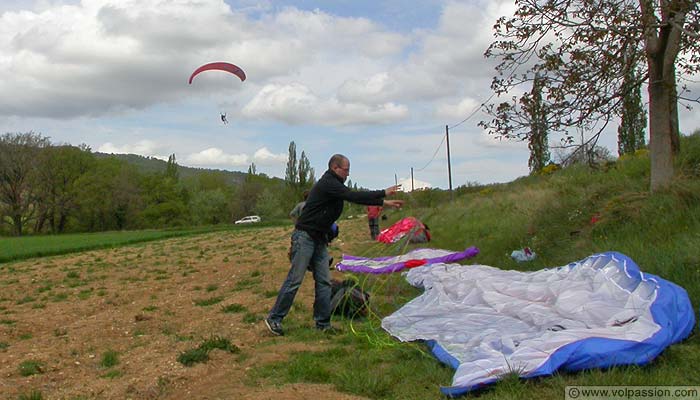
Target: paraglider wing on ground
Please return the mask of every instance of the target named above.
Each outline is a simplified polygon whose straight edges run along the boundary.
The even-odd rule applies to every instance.
[[[436,264],[441,263],[455,263],[462,260],[475,257],[479,252],[478,248],[473,246],[461,251],[457,251],[425,248],[412,250],[402,255],[385,257],[369,258],[343,254],[342,261],[335,266],[339,271],[360,273],[383,274],[397,272],[409,268],[414,268],[419,266]]]
[[[642,271],[629,257],[613,251],[593,255],[565,266],[525,272],[503,270],[483,265],[433,264],[409,269],[405,277],[412,286],[425,288],[425,292],[382,320],[382,327],[401,341],[425,340],[438,358],[456,369],[451,386],[442,388],[444,395],[455,396],[482,387],[514,372],[524,378],[549,375],[560,369],[572,371],[632,364],[641,365],[649,363],[667,347],[688,337],[695,323],[695,314],[686,291],[678,285]]]
[[[429,242],[431,239],[429,228],[421,221],[414,217],[406,217],[397,222],[390,227],[383,230],[381,232],[377,238],[378,241],[389,244],[394,243],[402,239],[404,236],[409,235],[409,243],[422,243]]]

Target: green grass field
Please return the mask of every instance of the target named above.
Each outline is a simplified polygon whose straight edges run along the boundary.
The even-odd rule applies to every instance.
[[[117,247],[137,243],[158,240],[175,237],[188,236],[219,231],[250,229],[259,229],[265,227],[282,225],[289,222],[283,221],[273,221],[264,223],[251,225],[222,225],[180,229],[158,230],[123,231],[54,235],[11,237],[0,237],[0,263],[37,257],[66,254],[88,250]]]

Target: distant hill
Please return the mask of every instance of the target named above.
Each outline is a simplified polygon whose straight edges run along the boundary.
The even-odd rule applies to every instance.
[[[143,156],[134,154],[113,154],[94,152],[95,157],[104,158],[113,157],[127,162],[137,167],[142,173],[151,173],[164,172],[167,166],[167,162],[156,158]],[[187,178],[195,176],[200,173],[205,172],[216,172],[224,174],[233,185],[237,185],[243,182],[247,174],[245,172],[214,169],[196,168],[178,165],[178,173],[181,178]],[[270,178],[274,180],[279,180],[279,178]]]

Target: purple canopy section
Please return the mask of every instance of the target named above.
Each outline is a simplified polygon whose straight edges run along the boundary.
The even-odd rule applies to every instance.
[[[349,255],[344,254],[340,263],[335,266],[338,271],[377,274],[383,274],[397,272],[407,268],[407,263],[410,265],[424,260],[426,262],[420,266],[441,263],[454,263],[464,259],[475,257],[480,252],[477,247],[472,246],[460,252],[422,248],[413,250],[403,255],[397,256],[386,256],[373,258],[369,258]]]

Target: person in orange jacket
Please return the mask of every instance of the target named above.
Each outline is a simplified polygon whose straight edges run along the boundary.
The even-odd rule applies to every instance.
[[[382,210],[382,206],[368,206],[367,209],[368,222],[370,234],[372,240],[376,240],[379,233],[379,220]]]

